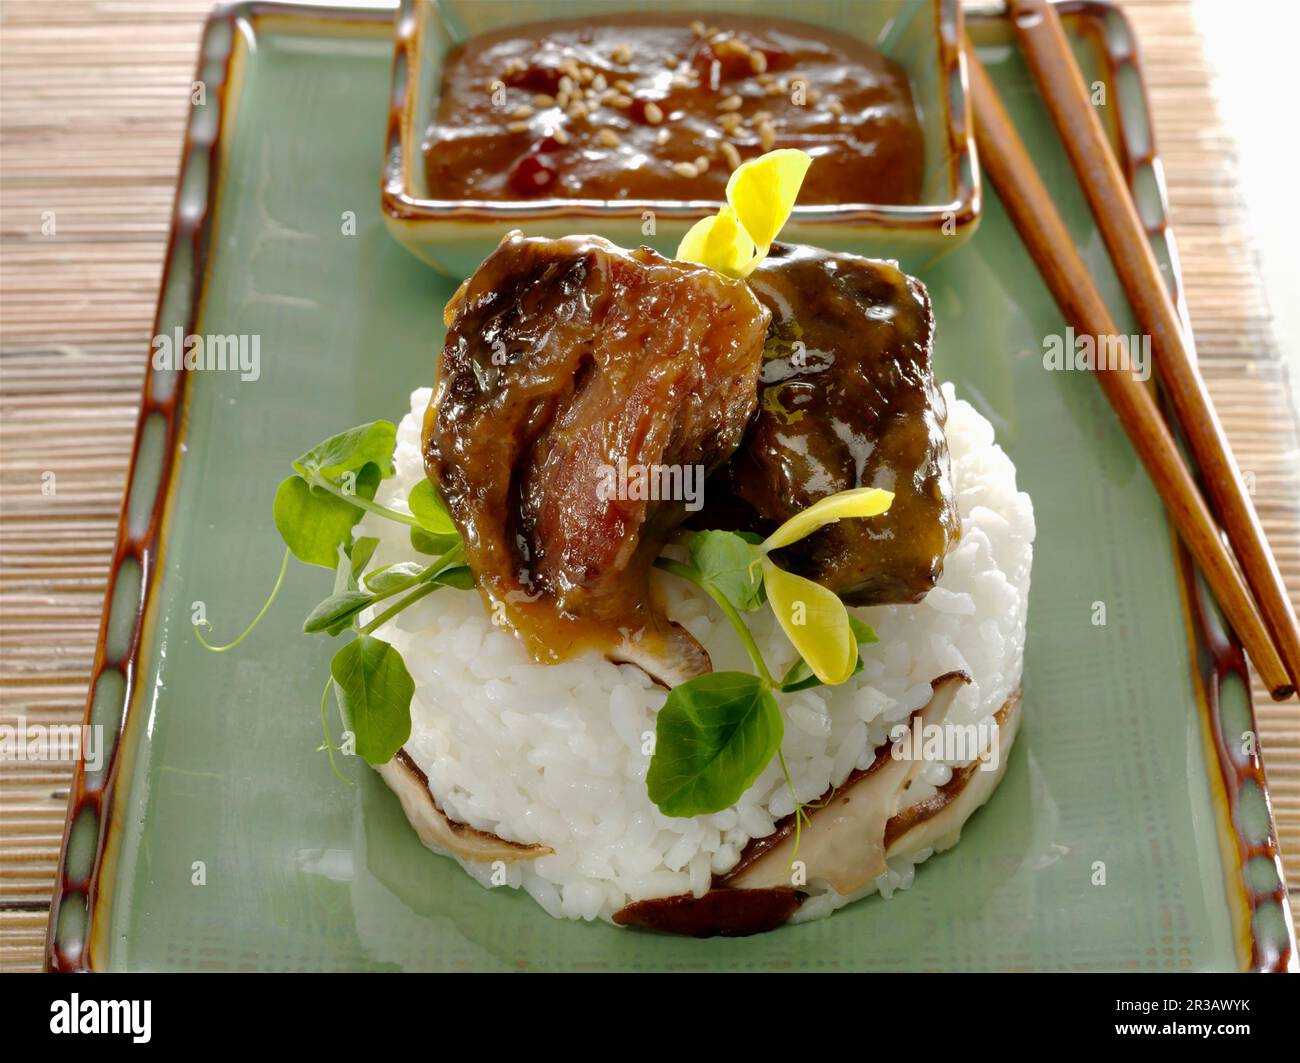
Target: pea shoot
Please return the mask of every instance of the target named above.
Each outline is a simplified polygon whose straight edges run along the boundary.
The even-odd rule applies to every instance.
[[[410,737],[414,683],[399,652],[372,633],[393,617],[443,586],[467,590],[475,585],[455,526],[432,484],[423,480],[409,494],[406,514],[373,501],[380,482],[394,474],[395,426],[386,420],[358,426],[322,441],[291,464],[295,471],[278,486],[273,508],[274,522],[287,548],[278,578],[265,604],[245,631],[227,646],[209,644],[196,623],[196,636],[207,649],[222,653],[240,644],[265,617],[282,586],[290,556],[334,572],[333,591],[308,614],[302,627],[306,634],[353,635],[333,656],[330,676],[321,699],[321,721],[331,765],[340,778],[325,710],[332,690],[353,740],[352,749],[373,766],[388,762]],[[355,526],[366,512],[408,527],[413,548],[433,558],[425,564],[408,562],[381,567],[363,576],[378,546],[378,538],[355,535]],[[361,615],[373,607],[377,613],[363,626]]]

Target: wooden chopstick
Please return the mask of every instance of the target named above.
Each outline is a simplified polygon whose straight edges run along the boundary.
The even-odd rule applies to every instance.
[[[1055,8],[1046,0],[1008,0],[1008,6],[1023,52],[1069,156],[1143,333],[1151,337],[1156,371],[1200,471],[1204,485],[1269,630],[1292,686],[1300,688],[1300,627],[1280,573],[1190,349],[1178,314],[1107,136],[1088,95],[1083,78]]]
[[[1274,645],[1246,585],[1149,390],[1126,369],[1099,369],[1094,372],[1167,508],[1181,536],[1274,699],[1283,700],[1294,692]],[[1100,337],[1119,337],[1116,326],[1042,180],[986,72],[967,37],[965,51],[971,85],[979,160],[1067,321],[1080,333]]]

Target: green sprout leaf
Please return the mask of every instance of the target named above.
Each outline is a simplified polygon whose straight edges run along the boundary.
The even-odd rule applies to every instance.
[[[446,586],[466,590],[472,589],[475,585],[474,574],[468,565],[458,565],[443,570],[434,577],[434,582]]]
[[[366,581],[367,588],[381,597],[389,597],[419,583],[429,583],[461,589],[472,589],[474,585],[473,573],[468,566],[461,564],[452,564],[440,570],[431,571],[435,566],[422,567],[412,562],[404,562],[385,567],[371,574]]]
[[[273,509],[274,521],[286,545],[299,560],[334,571],[337,565],[339,548],[350,546],[353,527],[363,514],[362,508],[310,484],[302,476],[294,475],[283,481],[277,491]],[[366,500],[372,499],[379,482],[378,468],[372,465],[362,469],[357,476],[355,487],[357,496]]]
[[[410,703],[414,692],[414,683],[399,653],[389,644],[369,635],[361,635],[340,648],[331,662],[331,673],[336,684],[340,705],[349,726],[355,735],[357,752],[371,765],[380,765],[390,760],[408,739],[411,731]]]
[[[375,570],[366,577],[364,589],[347,584],[348,569],[341,567],[334,592],[314,608],[304,623],[304,632],[309,634],[323,631],[334,637],[353,624],[364,609],[419,585],[425,585],[423,593],[427,594],[443,585],[467,590],[474,586],[474,577],[468,566],[457,563],[458,554],[448,557],[446,566],[440,568],[437,562],[427,566],[412,562],[397,563]],[[383,615],[383,620],[401,611],[401,604]],[[364,630],[371,630],[369,624]]]
[[[303,631],[309,634],[325,631],[333,637],[351,625],[355,617],[375,600],[374,595],[352,589],[348,589],[331,595],[316,606],[304,622]]]
[[[457,535],[457,530],[448,509],[431,481],[423,479],[413,487],[408,497],[408,507],[424,529],[436,535]]]
[[[436,534],[428,531],[422,527],[410,527],[410,542],[413,549],[420,553],[432,556],[440,556],[446,553],[460,542],[457,534]]]
[[[725,531],[700,531],[690,539],[689,549],[692,562],[702,578],[719,590],[730,603],[742,611],[752,611],[760,607],[764,599],[761,555],[757,548],[739,534]]]
[[[294,469],[307,479],[317,476],[328,481],[336,481],[347,472],[359,473],[370,463],[377,467],[380,479],[386,478],[394,473],[393,458],[395,446],[396,427],[390,422],[381,420],[349,429],[325,440],[302,455],[293,464]]]
[[[767,683],[755,675],[738,672],[718,672],[701,675],[672,689],[657,717],[655,751],[646,777],[649,796],[664,814],[675,817],[688,817],[716,812],[733,805],[770,762],[782,742],[783,724],[778,706]]]
[[[389,595],[413,586],[426,575],[426,567],[414,562],[403,562],[386,566],[371,573],[365,578],[365,584],[368,590],[376,594]]]
[[[350,560],[350,575],[353,585],[357,583],[379,544],[378,537],[362,536],[353,541],[348,552]]]

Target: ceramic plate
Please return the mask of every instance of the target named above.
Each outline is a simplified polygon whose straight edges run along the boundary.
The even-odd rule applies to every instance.
[[[376,181],[384,149],[392,44],[388,17],[254,3],[219,12],[205,29],[199,70],[208,98],[191,116],[156,332],[258,336],[261,374],[150,370],[87,714],[117,739],[103,772],[78,774],[51,924],[48,962],[56,969],[415,969],[714,970],[1227,969],[1294,966],[1294,950],[1261,766],[1239,739],[1254,726],[1241,657],[1177,551],[1159,501],[1093,379],[1042,368],[1044,338],[1065,328],[994,195],[973,240],[924,273],[937,312],[937,371],[992,420],[1036,505],[1038,532],[1024,686],[1026,721],[1001,789],[967,826],[962,844],[922,867],[910,891],[860,902],[828,920],[743,939],[691,940],[551,919],[522,893],[484,890],[417,842],[392,795],[372,771],[350,763],[356,786],[340,784],[318,751],[320,685],[332,647],[300,636],[301,618],[320,597],[322,574],[296,566],[266,623],[236,652],[213,656],[195,644],[190,620],[199,601],[219,633],[237,629],[262,600],[281,558],[269,505],[287,460],[340,426],[402,415],[411,388],[430,384],[452,282],[423,267],[385,232]],[[1107,87],[1104,108],[1172,285],[1178,279],[1132,35],[1123,17],[1104,4],[1070,4],[1067,21],[1088,77]],[[984,58],[1113,308],[1124,306],[1083,200],[1003,22],[979,17],[971,26]]]

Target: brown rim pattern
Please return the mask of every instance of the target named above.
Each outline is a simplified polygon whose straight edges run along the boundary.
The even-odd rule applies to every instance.
[[[141,402],[91,674],[84,724],[100,721],[113,746],[100,773],[88,773],[83,760],[76,764],[46,937],[46,967],[55,972],[92,971],[90,951],[117,794],[122,739],[137,687],[143,638],[161,566],[163,518],[176,476],[189,375],[185,370],[158,372],[150,364],[144,375]],[[191,333],[198,315],[216,211],[222,148],[231,94],[231,64],[241,30],[252,36],[254,23],[268,17],[314,20],[318,22],[385,23],[386,12],[244,0],[215,7],[205,24],[193,80],[205,85],[206,103],[192,108],[183,144],[153,336],[176,324]],[[146,438],[162,449],[160,466],[142,466],[142,444]]]
[[[1238,926],[1238,946],[1247,971],[1279,972],[1300,970],[1280,851],[1266,783],[1246,659],[1242,646],[1225,622],[1180,539],[1171,533],[1178,565],[1186,619],[1193,648],[1193,669],[1208,760],[1217,762],[1218,778],[1209,780],[1224,842],[1225,888],[1245,913],[1249,925]],[[1125,13],[1100,0],[1068,0],[1058,5],[1063,16],[1076,22],[1106,57],[1110,84],[1117,97],[1125,80],[1142,96],[1143,125],[1135,127],[1121,108],[1117,128],[1120,161],[1151,240],[1163,245],[1170,265],[1169,284],[1194,358],[1194,335],[1182,285],[1175,237],[1170,224],[1166,184],[1158,154],[1138,42]],[[1234,688],[1244,692],[1245,725],[1237,735],[1231,734],[1227,703]],[[1166,399],[1161,403],[1169,423],[1176,423]]]

